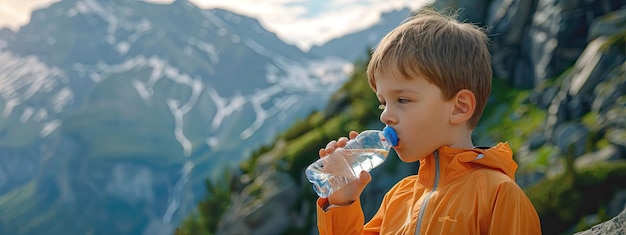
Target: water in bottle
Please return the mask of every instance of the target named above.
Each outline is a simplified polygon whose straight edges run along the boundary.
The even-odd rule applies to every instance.
[[[374,130],[366,130],[359,134],[355,139],[348,141],[345,147],[337,149],[328,156],[319,159],[315,162],[308,166],[305,172],[308,179],[313,185],[314,190],[320,197],[325,198],[351,181],[358,179],[361,171],[369,171],[374,168],[383,163],[387,156],[391,147],[397,145],[398,139],[397,135],[391,127],[387,126],[382,131]]]

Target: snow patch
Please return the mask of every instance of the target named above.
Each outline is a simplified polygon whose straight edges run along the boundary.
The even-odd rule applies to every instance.
[[[123,41],[125,42],[120,42],[116,44],[116,49],[120,55],[124,55],[129,51],[131,46],[130,43]]]
[[[208,43],[205,43],[200,41],[196,43],[197,48],[202,51],[206,53],[213,64],[218,64],[219,62],[219,57],[217,51],[213,45]]]
[[[59,68],[51,68],[46,65],[33,56],[28,56],[24,57],[16,56],[9,52],[0,52],[0,99],[5,101],[4,107],[1,114],[6,118],[13,112],[14,108],[22,104],[26,103],[38,94],[43,94],[55,91],[55,88],[67,82],[65,75]]]
[[[237,111],[241,111],[243,107],[247,102],[246,97],[239,95],[234,96],[230,98],[223,98],[218,94],[216,90],[211,87],[207,88],[207,92],[209,96],[214,103],[216,107],[217,111],[213,118],[211,125],[211,129],[215,129],[220,126],[221,122],[227,117],[233,113]]]
[[[47,136],[55,130],[60,126],[62,122],[59,120],[54,120],[44,124],[43,127],[40,132],[39,135],[41,138],[45,138]]]

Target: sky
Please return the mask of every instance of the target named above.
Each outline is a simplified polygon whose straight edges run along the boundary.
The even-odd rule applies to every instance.
[[[381,13],[406,7],[417,9],[431,2],[433,0],[189,0],[194,4],[202,9],[215,8],[223,8],[242,15],[257,18],[266,29],[275,33],[284,41],[297,46],[304,50],[308,50],[313,45],[320,45],[329,40],[370,26],[378,21]],[[33,10],[46,7],[61,0],[0,0],[0,28],[9,28],[16,31],[30,20],[30,15]],[[175,0],[142,0],[147,2],[162,3],[170,3]]]

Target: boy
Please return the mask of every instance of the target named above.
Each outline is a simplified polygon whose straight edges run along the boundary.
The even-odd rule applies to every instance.
[[[399,138],[399,144],[394,148],[402,162],[420,162],[418,174],[406,177],[387,192],[378,211],[370,221],[364,225],[364,216],[360,205],[359,196],[371,178],[369,173],[361,171],[360,178],[350,183],[327,198],[320,198],[317,203],[318,227],[320,234],[488,234],[504,235],[521,234],[527,235],[541,234],[539,218],[532,204],[514,180],[517,165],[512,158],[512,152],[507,143],[500,143],[490,148],[480,148],[473,145],[471,135],[485,107],[491,88],[491,60],[487,46],[488,39],[483,31],[474,25],[458,22],[452,17],[445,16],[431,10],[426,10],[402,23],[383,38],[373,53],[367,69],[368,81],[381,102],[381,121],[395,129]],[[336,141],[332,141],[320,151],[320,157],[324,157],[339,147],[344,147],[348,139],[343,137]],[[352,131],[349,138],[354,138],[357,133]]]

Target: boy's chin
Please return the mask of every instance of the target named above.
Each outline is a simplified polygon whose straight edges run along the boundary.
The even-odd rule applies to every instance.
[[[405,152],[409,149],[404,149],[399,145],[395,147],[394,148],[394,149],[398,157],[402,162],[407,163],[412,163],[417,162],[424,158],[425,156],[420,158],[415,156],[415,153],[411,153]]]
[[[414,160],[406,157],[403,156],[405,156],[401,150],[402,149],[396,149],[396,153],[398,157],[402,162],[406,163],[410,163],[415,162]]]

